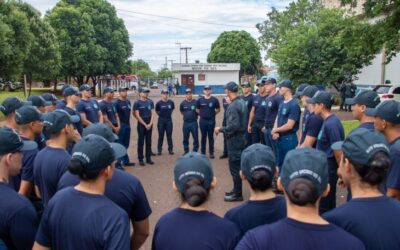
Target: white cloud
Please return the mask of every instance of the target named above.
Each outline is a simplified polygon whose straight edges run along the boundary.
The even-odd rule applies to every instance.
[[[165,0],[111,0],[110,3],[114,5],[117,10],[118,16],[123,19],[129,32],[131,41],[134,43],[134,59],[141,58],[148,61],[153,70],[159,70],[165,62],[165,56],[179,63],[179,52],[178,45],[174,44],[179,41],[183,47],[192,47],[192,51],[189,52],[189,61],[199,60],[205,62],[212,43],[218,36],[221,32],[231,30],[247,30],[254,38],[258,38],[260,35],[255,27],[256,24],[264,20],[268,11],[273,7],[280,9],[285,7],[290,1],[270,0],[259,1],[255,0]],[[58,1],[52,0],[28,0],[28,2],[43,13],[55,6]],[[159,16],[174,17],[183,19],[198,20],[204,22],[208,22],[233,25],[242,27],[236,27],[217,25],[212,25],[139,14],[130,12],[130,11],[151,14]],[[184,61],[184,52],[182,52],[182,61]]]

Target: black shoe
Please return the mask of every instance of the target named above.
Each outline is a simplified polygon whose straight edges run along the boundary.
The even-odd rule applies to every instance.
[[[215,158],[214,154],[210,154],[210,159],[214,159]]]
[[[219,159],[223,159],[228,158],[228,155],[224,154],[220,156]]]
[[[135,163],[131,162],[129,162],[125,164],[122,164],[126,167],[131,167],[135,166]]]
[[[152,152],[151,151],[151,156],[156,156],[156,154]]]
[[[234,202],[243,201],[243,196],[240,194],[231,194],[233,195],[226,196],[224,197],[224,201],[227,202]]]
[[[145,166],[145,163],[143,161],[139,161],[139,165],[141,166]]]
[[[234,191],[232,190],[228,192],[225,192],[225,196],[230,196],[234,194]]]
[[[174,155],[174,152],[173,151],[169,151],[170,156],[171,155]]]
[[[151,160],[147,160],[146,163],[152,165],[154,165],[154,162]]]
[[[160,153],[159,151],[157,155],[159,156],[162,155],[161,151]]]

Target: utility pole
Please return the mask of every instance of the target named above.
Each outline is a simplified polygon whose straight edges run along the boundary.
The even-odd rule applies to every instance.
[[[181,65],[181,43],[179,42],[174,43],[177,45],[179,45],[179,50],[180,58],[179,62]]]
[[[166,55],[165,60],[165,67],[167,70],[168,66],[168,58]]]
[[[186,65],[188,62],[188,50],[191,50],[193,48],[189,47],[184,47],[182,48],[181,49],[181,50],[185,50],[186,58]]]
[[[172,65],[175,60],[168,60],[171,64],[171,72],[172,70]]]

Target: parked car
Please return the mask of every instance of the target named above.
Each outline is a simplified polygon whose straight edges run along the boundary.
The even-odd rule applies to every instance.
[[[3,91],[13,91],[18,90],[23,88],[23,84],[20,82],[4,81],[0,79],[0,90]]]
[[[153,89],[158,89],[158,83],[154,82],[152,83],[150,83],[150,88]]]
[[[383,85],[378,85],[372,90],[375,91],[380,97],[381,101],[390,100],[395,100],[400,101],[400,84],[393,84],[387,85],[389,84],[385,84]]]
[[[57,83],[57,85],[56,89],[60,91],[61,91],[63,87],[66,83],[62,82],[58,82],[60,83]]]

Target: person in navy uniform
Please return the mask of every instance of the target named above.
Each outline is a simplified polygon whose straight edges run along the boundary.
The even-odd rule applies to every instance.
[[[253,103],[254,97],[251,86],[249,82],[245,82],[241,85],[242,89],[242,93],[241,98],[244,100],[246,105],[247,105],[246,124],[248,124],[249,120],[250,113]],[[247,140],[246,147],[247,147],[251,145],[251,132],[250,134],[247,130],[246,135],[246,142]]]
[[[146,87],[144,87],[139,90],[140,99],[135,102],[133,108],[133,112],[135,113],[135,117],[138,121],[137,127],[138,137],[138,146],[137,150],[139,163],[141,166],[145,166],[143,151],[144,144],[146,144],[146,149],[145,153],[146,159],[146,163],[153,165],[154,163],[151,158],[152,154],[151,149],[152,135],[152,131],[154,119],[154,115],[153,112],[154,108],[154,104],[148,97],[150,90]]]
[[[40,96],[46,101],[51,103],[49,105],[45,107],[45,113],[53,111],[57,108],[57,104],[58,100],[56,96],[54,94],[50,93],[45,93]]]
[[[18,134],[16,130],[8,128],[0,128],[0,196],[2,200],[0,203],[0,239],[4,243],[6,248],[1,249],[32,249],[39,220],[36,212],[30,201],[8,186],[8,182],[12,176],[18,175],[21,169],[22,159],[22,152],[36,149],[37,145],[36,142],[23,140]]]
[[[25,105],[31,105],[31,102],[26,102],[17,97],[8,97],[1,103],[0,107],[0,111],[3,113],[4,117],[4,123],[3,127],[14,129],[18,130],[18,126],[15,119],[15,111],[21,107]]]
[[[158,115],[158,121],[157,125],[159,137],[158,138],[158,155],[162,155],[162,149],[164,137],[164,134],[166,134],[168,145],[168,151],[170,155],[174,155],[173,148],[173,144],[172,135],[173,129],[172,114],[175,108],[175,103],[171,100],[169,100],[168,91],[166,90],[162,90],[161,93],[162,96],[160,102],[159,100],[156,104],[155,110]]]
[[[230,100],[228,96],[224,96],[223,99],[222,104],[223,102],[223,110],[224,108],[223,119],[222,125],[224,128],[227,124],[226,123],[226,112],[229,105],[231,101]],[[226,136],[224,133],[223,138],[223,154],[218,158],[223,159],[228,158],[228,154],[227,145],[226,140],[227,142]]]
[[[81,116],[81,119],[84,126],[85,127],[93,123],[103,123],[103,118],[98,102],[93,98],[91,98],[91,87],[87,84],[83,84],[79,89],[81,93],[82,97],[78,105],[77,104],[77,109]]]
[[[318,135],[316,149],[317,149],[325,153],[328,161],[329,171],[329,177],[330,191],[327,197],[322,199],[320,205],[320,213],[322,214],[336,207],[336,186],[338,178],[337,170],[340,160],[341,153],[337,151],[333,151],[331,147],[335,142],[342,141],[344,140],[344,128],[339,118],[330,111],[333,103],[333,99],[331,94],[325,91],[318,91],[313,97],[307,100],[308,103],[314,105],[314,113],[321,116],[324,121],[321,129]]]
[[[33,104],[31,105],[35,107],[42,113],[46,113],[46,107],[50,106],[52,103],[50,101],[46,101],[42,96],[38,95],[32,95],[27,98],[27,101],[29,101]]]
[[[116,109],[114,101],[113,102],[114,94],[115,90],[111,87],[106,87],[103,92],[104,96],[104,97],[103,101],[99,104],[103,119],[104,123],[111,128],[114,132],[118,134],[120,129],[120,121],[119,116]]]
[[[366,116],[365,112],[367,108],[374,109],[380,102],[380,98],[377,93],[377,92],[370,90],[366,90],[364,91],[360,91],[358,95],[355,96],[355,98],[350,98],[346,99],[346,104],[352,106],[352,112],[353,118],[354,118],[360,122],[359,128],[365,128],[371,130],[369,131],[373,131],[375,130],[374,125],[375,118],[370,116]]]
[[[266,106],[265,110],[266,112],[264,126],[262,130],[263,132],[265,144],[271,148],[276,155],[276,142],[272,138],[272,134],[271,134],[278,112],[280,104],[282,103],[284,99],[282,95],[277,91],[276,84],[276,79],[272,78],[269,78],[266,80],[265,91],[267,93],[266,102]]]
[[[81,139],[74,147],[72,157],[68,169],[72,173],[79,176],[80,182],[74,187],[69,187],[61,190],[55,194],[46,207],[41,219],[33,250],[51,249],[130,249],[130,234],[129,219],[127,213],[104,195],[106,183],[112,179],[116,161],[126,153],[124,146],[116,143],[110,143],[102,137],[97,135],[90,135]],[[66,236],[70,237],[75,240],[66,240]]]
[[[58,100],[56,104],[56,109],[64,109],[66,105],[67,104],[65,99],[63,100]],[[64,84],[61,89],[61,93],[64,93],[65,89],[72,87],[73,87],[72,85],[68,84]]]
[[[119,98],[115,101],[115,105],[120,121],[120,130],[118,134],[119,140],[118,138],[118,143],[124,145],[128,152],[131,135],[131,128],[130,124],[131,110],[132,110],[130,101],[128,98],[128,92],[129,88],[123,88],[123,87],[118,89],[119,94]],[[131,162],[127,152],[127,154],[120,159],[120,161],[124,166],[128,167],[135,166],[135,163]]]
[[[231,101],[226,112],[226,126],[222,127],[215,127],[215,134],[222,133],[226,136],[227,142],[229,168],[233,182],[233,189],[225,194],[224,200],[228,202],[239,201],[243,201],[242,192],[242,181],[239,174],[241,157],[242,152],[246,146],[246,139],[245,135],[246,131],[246,119],[247,107],[243,100],[238,95],[239,87],[235,82],[230,82],[225,85],[225,92]]]
[[[153,250],[173,249],[176,250],[184,249],[199,250],[206,249],[233,250],[240,238],[240,232],[237,226],[230,221],[221,218],[209,210],[208,200],[211,190],[215,189],[217,183],[213,173],[211,162],[206,156],[195,152],[190,152],[177,160],[174,170],[174,176],[173,189],[179,193],[182,201],[179,207],[172,210],[162,216],[158,221],[155,228],[153,236],[152,245]]]
[[[262,130],[265,122],[266,110],[267,105],[266,100],[267,94],[265,90],[266,80],[267,79],[263,79],[257,84],[258,88],[258,94],[254,97],[253,101],[253,105],[250,112],[248,124],[248,132],[252,134],[252,139],[251,144],[258,143],[265,144],[264,137]]]
[[[63,93],[65,104],[65,106],[61,109],[66,111],[67,112],[72,116],[72,115],[76,115],[80,116],[80,114],[77,110],[76,107],[77,105],[80,101],[80,93],[78,89],[74,87],[69,87],[64,90]],[[80,118],[78,122],[74,122],[73,125],[80,135],[82,135],[83,129],[83,124],[81,120]]]
[[[180,105],[180,111],[183,117],[184,122],[183,125],[183,140],[184,154],[189,153],[189,137],[192,133],[193,141],[193,146],[192,151],[197,152],[199,147],[198,132],[198,115],[196,111],[196,99],[193,99],[193,95],[192,90],[189,88],[185,90],[185,100],[182,101]]]
[[[212,96],[211,95],[211,86],[205,84],[204,89],[204,95],[197,100],[196,105],[196,111],[200,117],[200,123],[199,121],[200,126],[201,136],[201,153],[206,155],[206,142],[208,136],[209,148],[209,154],[211,159],[214,159],[214,129],[216,124],[215,119],[216,115],[220,112],[220,105],[218,99]]]
[[[276,140],[276,147],[278,167],[281,168],[282,165],[287,152],[297,147],[298,143],[297,132],[299,128],[299,124],[300,120],[301,110],[296,99],[293,98],[292,91],[292,82],[289,80],[283,80],[279,85],[279,93],[284,97],[284,101],[279,105],[278,113],[277,117],[275,121],[274,127],[271,132],[273,140]]]
[[[383,134],[376,132],[372,132],[365,128],[357,128],[346,138],[344,142],[338,142],[332,145],[333,150],[342,150],[342,154],[338,174],[341,181],[344,185],[352,190],[352,199],[346,203],[333,210],[321,215],[328,221],[342,228],[361,240],[365,245],[367,249],[397,249],[400,245],[400,203],[396,200],[382,194],[379,186],[386,180],[386,173],[390,167],[390,154],[386,139]]]
[[[278,181],[278,187],[284,191],[287,211],[287,218],[278,221],[274,223],[261,226],[247,232],[236,248],[238,250],[273,250],[277,249],[284,250],[306,250],[310,249],[329,250],[343,249],[364,250],[365,248],[361,241],[349,233],[323,219],[318,212],[318,208],[321,197],[326,196],[329,191],[328,174],[328,166],[327,159],[324,153],[312,148],[300,148],[290,151],[286,157],[281,172],[281,176]]]

